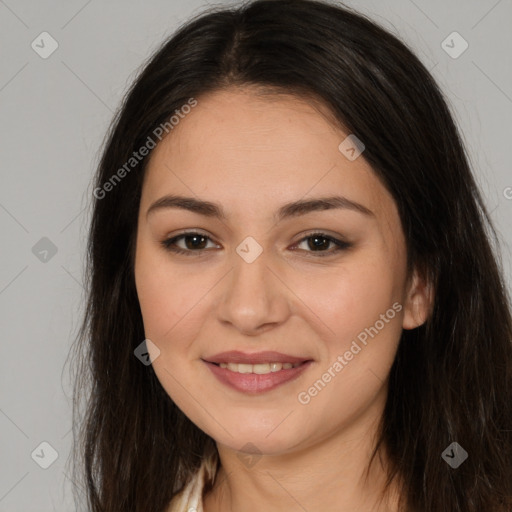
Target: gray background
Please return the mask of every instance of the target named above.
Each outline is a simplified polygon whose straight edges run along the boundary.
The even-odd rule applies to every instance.
[[[208,4],[200,0],[104,1],[97,0],[49,1],[0,0],[0,123],[1,157],[0,222],[2,241],[0,273],[0,303],[2,334],[0,366],[0,511],[74,511],[68,459],[71,443],[71,383],[64,365],[83,311],[82,277],[89,209],[92,193],[91,180],[105,131],[121,98],[143,62],[176,27]],[[391,30],[413,48],[443,88],[463,133],[477,179],[502,240],[502,256],[508,285],[511,289],[512,193],[510,122],[512,111],[512,0],[394,0],[354,1],[346,2]],[[455,30],[469,43],[468,49],[457,58],[450,57],[441,44]],[[31,47],[33,41],[47,51],[50,47],[48,38],[42,44],[40,34],[46,31],[58,42],[58,49],[45,60]],[[461,50],[461,39],[448,38],[445,48],[453,53]],[[39,465],[51,462],[51,450],[41,443],[48,442],[59,455],[46,470]]]

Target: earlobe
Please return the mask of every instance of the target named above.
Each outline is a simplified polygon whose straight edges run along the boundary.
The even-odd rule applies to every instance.
[[[406,299],[404,305],[403,328],[407,330],[413,329],[424,324],[430,315],[432,310],[434,298],[434,292],[432,284],[415,270],[406,295]]]

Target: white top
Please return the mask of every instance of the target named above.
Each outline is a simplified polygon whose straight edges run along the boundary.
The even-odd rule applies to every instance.
[[[216,474],[218,457],[216,453],[207,459],[204,459],[198,471],[193,478],[171,501],[167,512],[204,512],[203,507],[203,502],[202,495],[206,483],[213,482]]]

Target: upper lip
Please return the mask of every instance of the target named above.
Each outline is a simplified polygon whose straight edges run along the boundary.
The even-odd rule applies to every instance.
[[[268,351],[253,353],[246,353],[239,351],[228,351],[204,358],[205,361],[213,363],[228,363],[251,364],[259,364],[272,362],[285,363],[290,363],[294,364],[311,360],[309,358],[292,356],[273,351]]]

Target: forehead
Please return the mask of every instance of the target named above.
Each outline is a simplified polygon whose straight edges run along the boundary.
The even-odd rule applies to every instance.
[[[376,213],[386,216],[393,214],[394,202],[363,157],[351,161],[340,152],[339,145],[349,135],[333,123],[328,111],[317,103],[293,96],[284,95],[262,96],[249,89],[230,89],[216,92],[197,98],[197,104],[154,149],[147,167],[142,196],[142,207],[168,193],[181,193],[200,197],[221,203],[235,215],[238,209],[259,211],[276,210],[280,204],[307,197],[341,194],[365,205]]]

